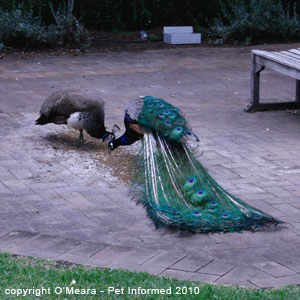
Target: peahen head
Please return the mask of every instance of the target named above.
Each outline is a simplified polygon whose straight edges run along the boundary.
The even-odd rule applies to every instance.
[[[113,132],[105,131],[104,135],[102,137],[102,142],[106,142],[104,141],[111,136],[114,138],[115,136]]]
[[[106,132],[102,139],[104,143],[105,139],[110,137],[111,139],[108,144],[109,152],[109,153],[114,149],[112,145],[115,140],[115,132],[121,129],[120,128],[118,125],[114,125],[112,131],[110,132],[106,131]]]

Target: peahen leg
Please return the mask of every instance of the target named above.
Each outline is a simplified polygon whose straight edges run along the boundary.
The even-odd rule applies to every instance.
[[[80,131],[79,138],[77,143],[77,147],[79,147],[84,143],[83,130],[83,129],[78,130]]]

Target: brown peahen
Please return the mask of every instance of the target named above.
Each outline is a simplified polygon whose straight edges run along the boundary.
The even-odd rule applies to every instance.
[[[80,146],[84,140],[83,137],[83,129],[91,136],[95,138],[102,138],[104,140],[110,135],[114,136],[114,133],[107,131],[104,125],[105,114],[104,109],[104,101],[97,97],[89,95],[89,94],[74,90],[62,90],[53,94],[45,100],[40,110],[40,117],[35,122],[36,125],[44,125],[49,123],[60,124],[66,124],[70,127],[79,130],[79,135],[78,146]]]

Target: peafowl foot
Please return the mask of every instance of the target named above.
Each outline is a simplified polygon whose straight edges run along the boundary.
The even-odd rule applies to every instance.
[[[78,130],[80,131],[79,138],[77,144],[78,149],[82,144],[84,144],[83,130],[82,129]]]

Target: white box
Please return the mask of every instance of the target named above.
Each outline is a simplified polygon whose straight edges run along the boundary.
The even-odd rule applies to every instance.
[[[191,26],[167,26],[169,27],[164,27],[164,33],[193,33],[193,27]]]
[[[176,26],[172,27],[164,27],[164,41],[165,43],[174,44],[200,44],[201,42],[201,34],[197,33],[193,33],[193,27],[191,26]]]

